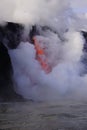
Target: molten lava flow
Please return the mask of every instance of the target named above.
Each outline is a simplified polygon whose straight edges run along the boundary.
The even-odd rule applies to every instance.
[[[43,49],[43,47],[42,49],[39,43],[36,38],[37,37],[33,37],[34,44],[35,46],[36,54],[36,58],[39,62],[42,68],[47,74],[51,72],[52,69],[51,68],[49,64],[48,65],[48,61],[45,55],[45,53]]]

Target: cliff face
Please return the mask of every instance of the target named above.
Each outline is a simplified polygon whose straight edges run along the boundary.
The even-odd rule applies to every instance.
[[[6,101],[17,100],[22,99],[22,97],[15,93],[15,92],[13,88],[12,75],[13,72],[11,63],[7,48],[8,47],[10,49],[15,49],[19,44],[20,43],[22,26],[17,24],[11,23],[9,23],[4,26],[0,26],[0,100],[2,101]]]

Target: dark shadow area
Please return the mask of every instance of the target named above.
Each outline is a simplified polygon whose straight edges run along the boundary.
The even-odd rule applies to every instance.
[[[12,77],[13,73],[12,67],[10,59],[7,48],[5,47],[8,47],[10,49],[16,49],[19,44],[21,40],[22,31],[23,27],[22,26],[18,24],[12,23],[8,22],[10,23],[8,23],[4,26],[0,26],[0,101],[19,101],[23,99],[20,95],[16,94],[13,87]]]

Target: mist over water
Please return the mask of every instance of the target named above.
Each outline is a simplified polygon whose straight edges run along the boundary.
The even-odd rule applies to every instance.
[[[14,88],[16,92],[22,95],[25,99],[42,100],[56,100],[63,97],[80,98],[87,98],[87,74],[83,74],[85,67],[84,69],[84,65],[82,62],[82,58],[84,54],[83,50],[85,41],[80,31],[81,30],[87,30],[87,24],[83,24],[87,22],[86,21],[85,17],[83,20],[79,18],[77,14],[73,13],[73,8],[71,8],[70,2],[67,1],[69,0],[63,0],[62,4],[60,0],[32,0],[31,2],[28,0],[16,0],[12,2],[11,0],[5,1],[6,0],[1,1],[1,8],[0,8],[2,12],[4,13],[0,14],[1,23],[4,23],[1,21],[9,21],[21,23],[25,26],[25,32],[24,37],[26,36],[27,37],[29,32],[33,25],[36,25],[40,34],[36,36],[37,40],[42,42],[40,43],[42,45],[40,46],[45,47],[45,51],[46,57],[48,60],[48,62],[52,68],[52,71],[48,74],[45,73],[42,69],[39,63],[36,59],[36,53],[34,45],[32,44],[28,41],[27,42],[21,41],[21,42],[17,48],[12,50],[8,48],[8,50],[13,68],[13,74]],[[40,27],[42,26],[49,26],[50,28],[51,29],[44,30]],[[7,6],[4,5],[7,3]],[[3,7],[5,6],[6,8]],[[9,12],[8,10],[9,7]]]

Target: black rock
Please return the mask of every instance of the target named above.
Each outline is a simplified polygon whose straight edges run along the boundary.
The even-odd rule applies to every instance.
[[[87,32],[83,31],[81,31],[81,32],[83,36],[85,41],[83,51],[87,52]]]
[[[12,49],[16,49],[19,44],[20,43],[23,31],[23,26],[19,24],[9,22],[4,26],[0,26],[0,101],[7,101],[20,100],[24,99],[19,95],[15,93],[17,92],[14,91],[12,78],[13,72],[13,71],[10,58],[8,52],[7,48]]]

